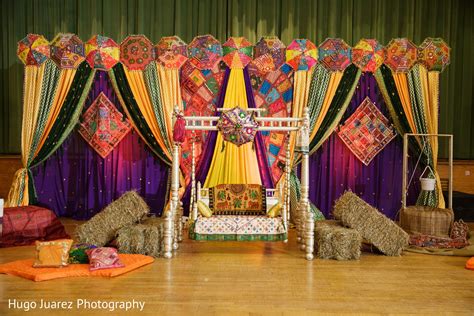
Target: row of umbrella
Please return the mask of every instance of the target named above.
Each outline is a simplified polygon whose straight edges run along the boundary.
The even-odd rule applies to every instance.
[[[395,72],[407,72],[417,63],[422,63],[430,71],[443,71],[450,61],[450,48],[441,38],[426,38],[419,47],[406,38],[392,39],[385,47],[374,39],[362,39],[352,48],[340,38],[328,38],[318,47],[308,39],[295,39],[287,47],[275,36],[263,37],[254,46],[243,37],[230,37],[223,45],[211,35],[196,36],[189,46],[177,36],[164,37],[155,45],[143,35],[129,35],[119,46],[113,39],[99,35],[94,36],[84,44],[74,33],[60,33],[50,43],[41,35],[29,34],[19,42],[17,54],[25,65],[39,65],[50,58],[62,68],[77,68],[82,61],[86,60],[92,68],[107,70],[119,62],[130,70],[142,70],[155,59],[165,67],[179,69],[187,60],[200,69],[213,69],[221,60],[231,68],[243,68],[249,65],[261,73],[266,73],[277,69],[286,63],[296,70],[309,70],[319,62],[330,71],[344,71],[352,62],[363,71],[373,72],[384,63]]]

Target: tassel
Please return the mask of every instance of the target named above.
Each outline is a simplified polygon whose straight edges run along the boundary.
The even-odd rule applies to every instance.
[[[223,139],[222,144],[221,152],[224,152],[225,148],[225,142]]]
[[[183,143],[185,140],[185,128],[186,124],[185,120],[182,115],[177,115],[176,121],[174,125],[173,134],[173,141],[177,143]]]

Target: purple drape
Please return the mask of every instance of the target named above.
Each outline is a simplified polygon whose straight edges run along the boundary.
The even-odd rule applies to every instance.
[[[394,219],[401,206],[403,144],[402,139],[399,135],[394,139],[366,166],[349,150],[336,133],[333,133],[317,152],[310,157],[310,199],[323,213],[327,217],[331,217],[330,213],[335,200],[343,194],[345,190],[349,189],[390,218]],[[341,124],[351,115],[367,95],[390,121],[390,116],[374,77],[371,73],[363,73],[349,105],[340,123]],[[417,192],[417,185],[411,185],[408,203],[416,201]]]
[[[257,132],[255,140],[255,146],[261,180],[263,185],[268,188],[274,188],[274,185],[270,167],[269,167],[266,148],[261,132]],[[248,108],[256,108],[256,106],[252,88],[249,74],[247,66],[243,71],[244,75],[245,84],[247,100],[248,104]]]
[[[136,190],[145,200],[154,214],[161,214],[167,196],[168,174],[169,168],[153,155],[135,132],[130,132],[106,158],[102,158],[89,145],[76,130],[68,138],[58,150],[45,162],[33,170],[35,184],[37,189],[39,204],[53,210],[59,216],[71,217],[77,219],[88,219],[94,215],[115,199],[122,195],[125,191]],[[88,108],[98,95],[103,92],[121,112],[122,109],[106,72],[98,71],[95,76],[91,90],[86,101],[84,110]]]

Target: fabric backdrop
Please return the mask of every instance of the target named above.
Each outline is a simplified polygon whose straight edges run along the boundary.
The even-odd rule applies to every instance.
[[[94,215],[111,202],[129,190],[136,190],[143,197],[150,207],[153,213],[160,214],[164,206],[167,195],[168,173],[169,167],[155,156],[135,131],[131,130],[107,157],[102,158],[96,152],[82,137],[76,129],[66,140],[61,147],[42,164],[32,170],[38,195],[38,205],[44,206],[52,210],[59,216],[71,217],[77,219],[87,219]],[[109,79],[107,72],[97,71],[83,111],[87,109],[102,91],[120,111],[121,106]]]
[[[439,132],[454,133],[456,140],[454,146],[456,159],[474,158],[474,109],[472,101],[473,91],[473,45],[472,41],[474,2],[470,0],[405,0],[391,1],[369,0],[298,0],[165,0],[161,1],[147,0],[16,0],[0,2],[0,12],[2,26],[0,33],[0,153],[19,153],[21,116],[23,66],[16,56],[16,43],[28,33],[44,34],[49,41],[59,32],[72,32],[78,34],[83,41],[87,41],[92,35],[99,34],[111,37],[119,42],[129,34],[144,34],[155,43],[163,36],[176,34],[189,43],[194,36],[209,33],[223,42],[230,36],[244,36],[253,43],[264,35],[277,35],[287,45],[293,38],[307,38],[318,45],[327,37],[341,37],[350,45],[355,45],[360,38],[375,38],[385,45],[393,37],[407,37],[418,45],[427,37],[442,37],[452,48],[451,65],[440,75],[440,121]],[[441,156],[447,156],[443,146],[440,151]]]
[[[392,219],[396,217],[398,211],[401,207],[403,143],[403,139],[399,135],[394,139],[366,166],[354,155],[334,131],[328,139],[310,158],[310,199],[323,213],[326,217],[330,217],[334,201],[343,194],[345,190],[351,190],[373,206]],[[391,121],[390,114],[386,107],[381,93],[374,76],[370,73],[364,73],[360,78],[350,103],[341,120],[340,125],[344,123],[354,112],[364,99],[368,96],[387,118]],[[419,184],[415,182],[410,187],[407,203],[412,206],[416,200]]]

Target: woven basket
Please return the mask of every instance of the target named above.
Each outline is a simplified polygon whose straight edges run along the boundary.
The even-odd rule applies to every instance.
[[[409,207],[402,209],[400,213],[400,225],[409,235],[419,234],[443,237],[449,237],[450,233],[450,230],[454,220],[454,212],[450,209],[439,208],[424,206],[409,206]]]

